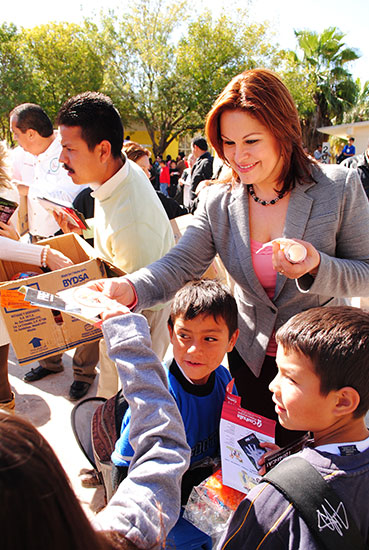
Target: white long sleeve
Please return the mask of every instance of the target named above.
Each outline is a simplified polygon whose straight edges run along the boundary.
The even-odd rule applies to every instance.
[[[4,237],[0,236],[0,260],[6,260],[18,262],[23,262],[27,264],[37,265],[40,266],[41,264],[41,260],[42,246],[31,244],[25,243]]]

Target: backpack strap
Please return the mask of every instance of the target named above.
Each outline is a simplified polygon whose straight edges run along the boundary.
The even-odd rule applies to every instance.
[[[345,550],[349,549],[362,550],[369,550],[351,515],[340,498],[333,489],[329,486],[321,475],[311,464],[301,457],[293,457],[281,462],[262,478],[274,485],[293,505],[305,522],[322,548],[326,550]]]

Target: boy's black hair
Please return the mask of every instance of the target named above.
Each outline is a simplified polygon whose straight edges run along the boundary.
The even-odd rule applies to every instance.
[[[97,92],[85,92],[67,100],[61,108],[58,115],[57,121],[59,126],[62,125],[73,127],[77,126],[81,128],[81,134],[83,139],[87,144],[89,150],[93,151],[98,144],[105,140],[109,141],[111,145],[111,153],[114,158],[118,158],[122,156],[121,150],[123,145],[124,133],[123,125],[118,111],[109,97]]]
[[[10,114],[10,118],[15,117],[15,126],[24,134],[29,129],[37,131],[40,136],[45,138],[50,137],[53,133],[53,126],[51,120],[41,106],[31,103],[23,103],[13,109]]]
[[[206,139],[203,137],[196,137],[194,138],[193,138],[191,143],[192,143],[193,147],[195,145],[201,149],[201,150],[206,151],[208,150],[208,145]]]
[[[227,287],[215,280],[207,279],[190,281],[175,294],[171,307],[171,311],[168,323],[172,329],[176,320],[179,316],[186,320],[195,319],[198,315],[213,316],[215,320],[222,318],[228,327],[229,337],[231,337],[238,327],[238,311],[236,302],[234,298]]]
[[[277,343],[282,345],[286,352],[292,351],[299,352],[310,359],[320,380],[320,388],[322,395],[326,395],[330,392],[348,386],[354,388],[360,396],[360,403],[352,416],[358,418],[365,415],[369,408],[369,313],[354,307],[346,306],[333,306],[329,307],[319,307],[304,311],[294,316],[279,329],[276,334]]]

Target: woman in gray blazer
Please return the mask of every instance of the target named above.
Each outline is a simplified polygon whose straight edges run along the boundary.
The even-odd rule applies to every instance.
[[[229,356],[229,365],[244,407],[270,418],[277,419],[268,386],[276,372],[274,332],[294,314],[312,307],[336,303],[348,297],[369,295],[369,205],[356,172],[346,170],[338,166],[318,164],[303,152],[300,124],[297,111],[290,93],[276,74],[264,69],[257,69],[241,73],[231,81],[216,101],[208,116],[206,127],[207,137],[221,159],[233,169],[232,181],[213,185],[205,189],[192,224],[176,246],[160,260],[124,278],[101,281],[95,286],[122,303],[138,310],[150,308],[156,303],[169,300],[185,282],[195,277],[200,277],[218,253],[234,282],[234,294],[238,304],[240,336],[235,349]],[[277,243],[263,249],[260,255],[256,253],[264,244],[281,237],[295,239],[305,246],[307,253],[305,260],[295,264],[289,262]],[[297,436],[277,426],[276,440],[280,445]]]

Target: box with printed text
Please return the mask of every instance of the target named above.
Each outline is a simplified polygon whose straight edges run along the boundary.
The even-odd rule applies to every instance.
[[[25,364],[45,358],[78,346],[84,343],[99,340],[102,336],[100,329],[71,316],[49,309],[32,307],[21,307],[17,304],[1,307],[2,316],[5,322],[13,348],[20,364]],[[124,275],[122,271],[96,256],[95,250],[76,234],[72,233],[40,241],[39,245],[48,244],[53,248],[58,250],[67,256],[74,262],[73,266],[47,273],[43,273],[40,267],[14,262],[0,261],[0,291],[2,295],[2,303],[8,291],[19,289],[23,285],[48,292],[55,293],[70,288],[82,285],[91,280],[107,277]],[[38,275],[11,281],[13,276],[22,272],[34,272]]]

